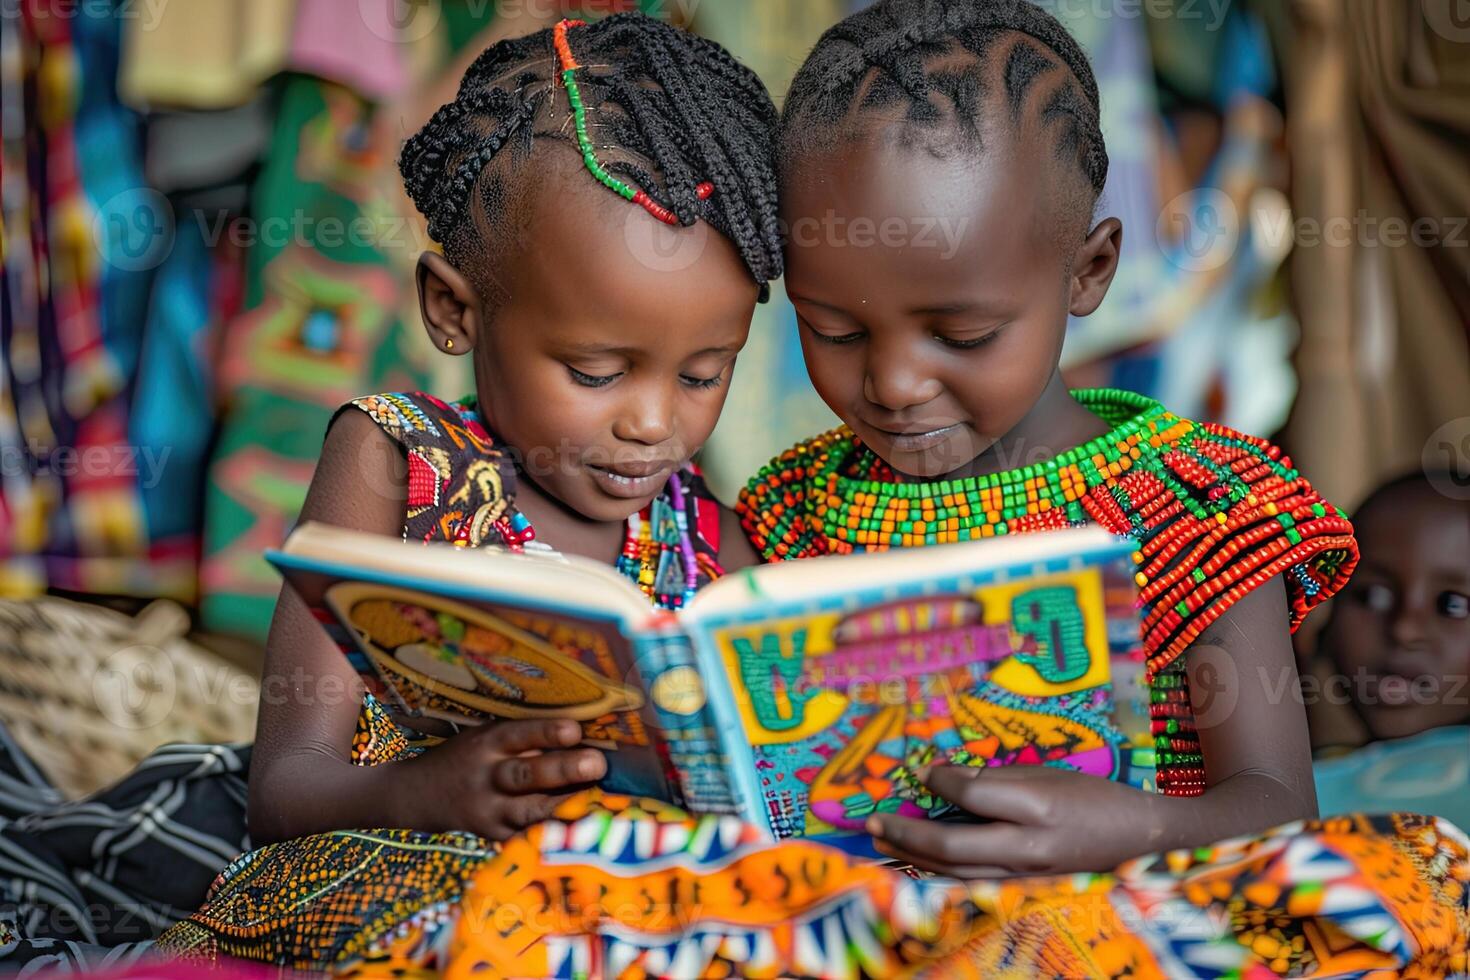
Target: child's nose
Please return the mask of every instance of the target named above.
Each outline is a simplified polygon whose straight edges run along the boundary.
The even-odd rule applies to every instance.
[[[870,403],[887,410],[896,412],[928,403],[939,395],[939,382],[922,370],[920,366],[906,359],[875,352],[868,362],[864,382],[864,395]]]
[[[647,385],[634,392],[630,392],[631,396],[614,427],[613,433],[619,440],[654,445],[668,441],[674,433],[674,393],[661,385]]]
[[[1422,601],[1411,595],[1405,595],[1394,610],[1390,624],[1390,634],[1396,646],[1403,650],[1415,650],[1424,646],[1427,641],[1426,620],[1432,611],[1425,608]]]

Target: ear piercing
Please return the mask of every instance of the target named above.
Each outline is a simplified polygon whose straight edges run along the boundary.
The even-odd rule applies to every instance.
[[[453,350],[454,346],[454,341],[451,339],[445,339],[444,346],[447,351]]]

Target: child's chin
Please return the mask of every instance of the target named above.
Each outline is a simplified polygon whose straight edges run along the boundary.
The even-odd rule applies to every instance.
[[[963,469],[973,462],[973,458],[962,454],[924,453],[908,453],[892,450],[880,456],[897,475],[911,482],[928,482],[938,480]]]

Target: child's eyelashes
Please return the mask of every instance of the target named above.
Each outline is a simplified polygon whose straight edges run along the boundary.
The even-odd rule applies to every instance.
[[[988,344],[997,339],[1003,328],[998,328],[978,337],[968,338],[955,338],[937,333],[933,334],[934,340],[945,347],[957,350],[973,350]],[[843,333],[836,333],[824,331],[803,320],[802,324],[809,333],[820,342],[836,345],[843,345],[858,342],[865,338],[866,334],[861,331],[851,331]]]
[[[851,343],[861,339],[864,334],[856,331],[839,334],[828,333],[818,329],[805,320],[801,320],[802,325],[818,340],[822,342],[838,345]]]
[[[956,339],[936,334],[936,339],[945,346],[955,349],[964,350],[970,350],[978,348],[995,340],[1000,335],[1000,330],[998,329],[979,337],[966,339]]]
[[[588,387],[598,388],[606,386],[622,376],[623,371],[609,375],[601,376],[588,374],[567,365],[572,378],[577,384]]]
[[[584,387],[597,388],[605,387],[623,376],[624,372],[618,372],[607,375],[597,375],[586,373],[568,365],[567,368],[574,382]],[[706,390],[720,387],[724,382],[724,372],[711,377],[702,377],[680,374],[680,381],[687,389]]]

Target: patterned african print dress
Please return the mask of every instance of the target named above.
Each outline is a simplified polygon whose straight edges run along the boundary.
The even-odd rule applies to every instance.
[[[452,977],[751,976],[1014,976],[1091,977],[1448,976],[1464,974],[1470,937],[1470,839],[1446,821],[1406,814],[1305,820],[1262,835],[1130,860],[1111,872],[973,883],[909,877],[806,840],[771,842],[732,817],[690,815],[653,801],[588,793],[564,803],[554,818],[493,849],[468,835],[361,832],[331,835],[331,851],[298,841],[256,851],[225,874],[206,909],[163,939],[179,955],[208,959],[221,952],[362,976],[423,971]],[[1347,578],[1357,553],[1343,515],[1319,499],[1274,447],[1218,428],[1199,426],[1111,392],[1079,395],[1115,427],[1109,436],[991,486],[949,485],[915,543],[974,528],[980,537],[1093,521],[1134,535],[1149,608],[1151,668],[1162,678],[1195,634],[1262,576],[1285,575],[1293,598],[1291,625]],[[771,558],[856,550],[859,530],[889,534],[860,493],[883,497],[882,471],[840,430],[787,453],[752,480],[739,509],[755,544]],[[1188,729],[1188,698],[1166,693],[1165,739]],[[1174,792],[1190,792],[1190,758],[1176,758]]]

